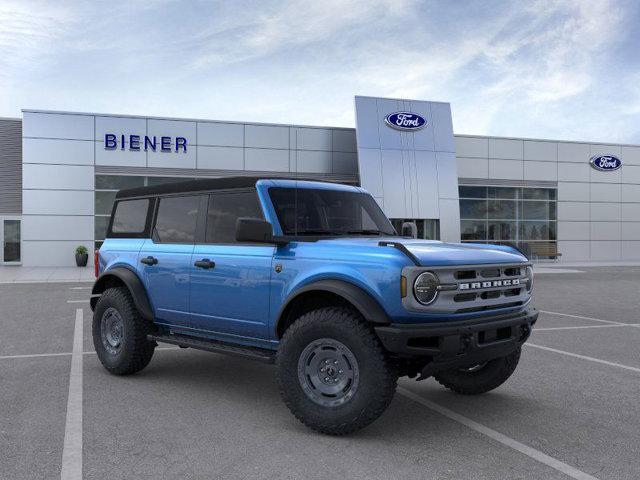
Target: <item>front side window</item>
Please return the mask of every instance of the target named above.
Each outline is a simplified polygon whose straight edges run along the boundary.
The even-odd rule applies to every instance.
[[[284,235],[320,235],[373,234],[396,235],[393,227],[373,198],[367,194],[357,192],[319,189],[271,188],[269,193]]]
[[[258,218],[263,218],[262,211],[255,191],[241,192],[218,193],[211,195],[209,198],[206,233],[206,243],[236,243],[236,222],[239,217]]]
[[[157,216],[154,232],[154,239],[161,243],[195,243],[195,239],[198,211],[200,200],[200,196],[183,196],[177,197],[160,198]]]
[[[111,230],[113,233],[122,234],[139,234],[145,231],[147,215],[150,203],[150,199],[141,199],[137,200],[127,200],[118,202],[116,207]]]

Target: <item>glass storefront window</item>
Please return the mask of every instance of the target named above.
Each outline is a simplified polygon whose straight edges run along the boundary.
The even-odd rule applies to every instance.
[[[108,225],[111,216],[95,216],[94,230],[95,240],[99,240],[101,241],[105,239]]]
[[[557,190],[552,188],[459,186],[460,202],[461,236],[462,242],[500,243],[515,245],[525,251],[535,251],[537,246],[556,242]]]
[[[460,215],[461,219],[482,219],[487,218],[487,200],[460,200]]]
[[[1,260],[6,263],[20,262],[21,256],[21,235],[20,220],[10,220],[8,219],[3,221],[2,229],[3,231],[3,239],[2,237],[3,247],[2,256]]]
[[[155,186],[167,183],[179,182],[184,181],[194,180],[194,177],[147,177],[147,186]]]
[[[529,241],[544,240],[556,240],[556,233],[555,222],[539,222],[525,221],[520,223],[520,239],[524,241],[529,240]]]
[[[485,221],[461,220],[461,237],[462,241],[487,241],[487,225]]]
[[[111,215],[113,205],[117,191],[95,191],[95,215]]]
[[[487,198],[487,187],[465,186],[459,186],[459,198],[480,198],[482,199]]]
[[[504,222],[488,221],[488,240],[511,241],[516,241],[516,233],[517,229],[516,222]]]
[[[516,201],[504,200],[489,200],[487,204],[487,211],[489,219],[516,219],[516,215],[517,205]]]
[[[145,185],[145,176],[131,176],[109,175],[96,175],[95,182],[95,190],[117,190],[131,188],[141,187]]]
[[[520,189],[511,187],[488,187],[487,192],[487,197],[491,199],[516,199]]]
[[[523,199],[542,200],[556,200],[556,189],[536,188],[522,188],[523,192],[522,197]]]
[[[417,231],[417,238],[422,239],[438,240],[440,237],[439,224],[439,220],[435,219],[390,219],[391,222],[397,233],[400,235],[402,234],[402,224],[406,222],[415,223]]]
[[[527,201],[523,201],[520,215],[523,220],[556,220],[556,202]]]

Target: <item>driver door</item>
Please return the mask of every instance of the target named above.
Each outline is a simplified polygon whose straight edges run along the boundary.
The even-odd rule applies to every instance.
[[[238,340],[242,338],[267,342],[269,338],[268,325],[272,264],[275,246],[266,244],[238,243],[235,238],[237,217],[263,218],[262,210],[255,190],[214,192],[209,196],[206,223],[205,243],[196,245],[191,259],[190,296],[191,321],[195,328]]]

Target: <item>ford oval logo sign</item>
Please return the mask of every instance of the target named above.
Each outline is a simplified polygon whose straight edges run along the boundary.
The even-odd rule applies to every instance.
[[[600,171],[614,171],[619,169],[623,165],[620,159],[614,156],[610,155],[597,155],[599,156],[594,156],[590,159],[590,163],[592,167]]]
[[[397,113],[392,113],[386,116],[384,120],[387,125],[395,129],[405,131],[414,131],[419,130],[425,127],[427,123],[424,117],[416,113],[404,112],[395,112]]]

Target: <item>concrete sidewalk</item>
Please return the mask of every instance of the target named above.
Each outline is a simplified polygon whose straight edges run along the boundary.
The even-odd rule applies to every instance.
[[[72,282],[92,282],[95,280],[93,267],[36,267],[10,266],[0,266],[0,284],[13,283],[49,283]]]

